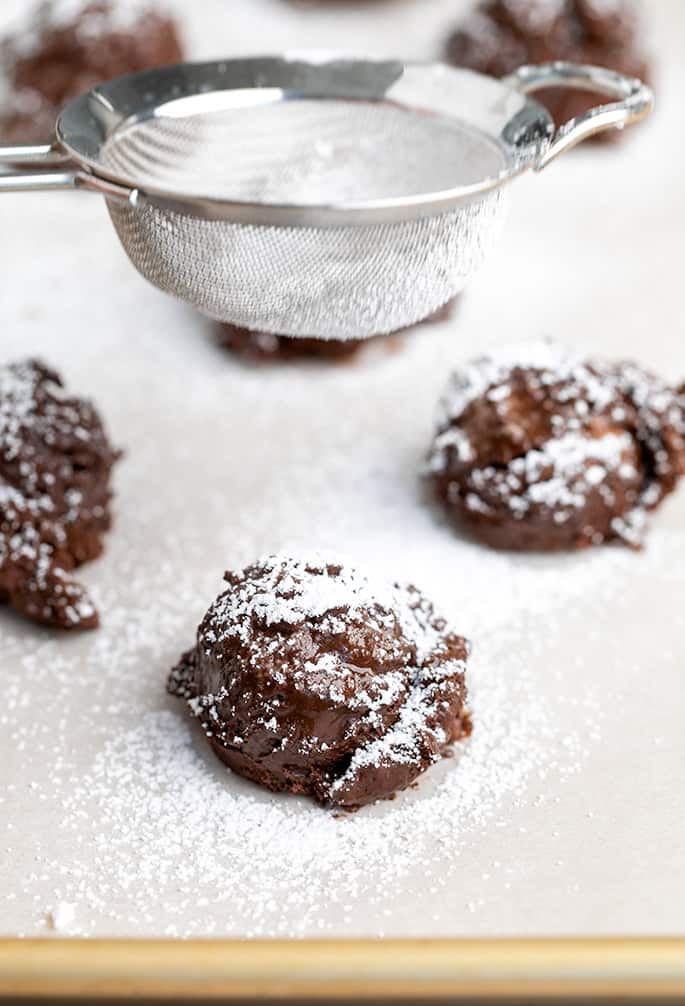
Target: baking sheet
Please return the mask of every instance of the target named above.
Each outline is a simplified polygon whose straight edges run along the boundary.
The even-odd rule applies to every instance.
[[[430,936],[683,932],[685,915],[682,659],[685,618],[685,493],[681,492],[654,518],[647,551],[638,556],[614,547],[568,557],[511,557],[490,552],[454,534],[425,500],[418,477],[438,396],[451,366],[486,347],[546,333],[608,354],[629,355],[676,379],[685,374],[680,264],[685,202],[678,152],[683,70],[678,67],[685,12],[677,0],[649,4],[659,62],[658,112],[617,150],[584,150],[517,184],[503,242],[463,298],[452,321],[407,336],[399,353],[375,346],[354,366],[245,367],[216,347],[211,325],[145,285],[120,252],[99,199],[82,194],[2,197],[2,356],[41,354],[65,373],[71,387],[94,396],[126,457],[117,471],[116,523],[104,558],[83,571],[104,618],[98,634],[62,638],[0,612],[0,848],[0,932],[7,935]],[[300,799],[264,794],[216,764],[180,704],[164,695],[164,677],[219,588],[222,569],[287,544],[329,547],[421,586],[476,644],[471,677],[476,728],[472,742],[399,799],[340,819]],[[430,56],[455,11],[452,3],[381,4],[369,11],[303,12],[283,3],[219,4],[194,4],[189,33],[195,55],[329,43]]]

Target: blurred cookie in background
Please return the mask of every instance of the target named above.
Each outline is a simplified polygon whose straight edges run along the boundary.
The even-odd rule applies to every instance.
[[[343,340],[309,337],[301,338],[251,330],[220,322],[217,327],[217,339],[220,345],[235,355],[253,363],[279,362],[283,363],[302,360],[313,360],[329,362],[349,362],[356,358],[366,346],[377,345],[384,341],[390,351],[400,348],[399,332],[370,338]],[[456,298],[449,302],[420,324],[429,324],[447,320],[452,315],[456,302]]]
[[[0,41],[0,141],[7,144],[45,143],[52,139],[57,116],[67,101],[103,81],[125,74],[183,60],[183,49],[177,25],[153,0],[47,0],[32,9],[7,37]]]
[[[644,28],[636,3],[631,0],[481,0],[454,30],[447,43],[447,60],[453,64],[497,77],[505,76],[520,66],[555,60],[564,60],[603,66],[648,82],[652,74],[646,45]],[[548,108],[556,122],[560,124],[598,104],[601,96],[575,90],[555,88],[536,92],[535,97]],[[602,142],[614,142],[622,136],[622,131],[612,129],[594,138]]]
[[[550,340],[540,340],[520,345],[507,345],[457,368],[441,401],[435,438],[429,455],[428,472],[437,496],[450,516],[479,540],[497,549],[544,551],[583,548],[615,540],[638,549],[643,544],[649,513],[657,508],[685,475],[685,399],[680,391],[635,363],[591,358]]]
[[[327,340],[316,338],[298,338],[253,330],[220,323],[217,330],[217,339],[220,345],[232,353],[250,362],[260,363],[267,362],[285,362],[305,359],[335,361],[346,361],[356,357],[366,342],[376,342],[379,337],[369,340]]]

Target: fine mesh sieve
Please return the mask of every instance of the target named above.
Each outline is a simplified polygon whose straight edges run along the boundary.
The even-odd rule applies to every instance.
[[[213,318],[265,332],[344,339],[393,331],[417,322],[438,309],[458,292],[469,274],[479,266],[499,226],[502,193],[498,190],[460,209],[438,216],[398,223],[328,228],[265,227],[202,219],[148,205],[135,209],[110,199],[109,209],[115,228],[135,267],[153,284],[188,301]]]
[[[346,59],[309,54],[169,67],[121,78],[98,87],[70,103],[57,121],[57,142],[48,148],[11,148],[0,152],[5,162],[65,162],[65,171],[27,174],[25,168],[0,177],[0,190],[82,187],[103,193],[119,238],[133,264],[154,285],[186,300],[210,316],[239,326],[283,334],[343,339],[369,336],[408,326],[428,316],[455,295],[487,254],[500,228],[506,192],[504,183],[529,168],[538,168],[588,135],[641,119],[651,109],[651,92],[639,82],[604,70],[558,63],[524,68],[504,82],[442,65]],[[582,87],[618,98],[555,130],[549,114],[525,93],[553,85]]]

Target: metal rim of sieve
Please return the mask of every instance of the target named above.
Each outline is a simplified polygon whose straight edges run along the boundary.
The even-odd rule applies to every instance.
[[[337,227],[399,222],[439,215],[492,191],[528,169],[541,169],[561,153],[595,133],[628,125],[645,117],[654,105],[651,91],[640,81],[600,68],[558,62],[523,68],[502,81],[469,71],[439,64],[350,58],[329,53],[288,53],[276,56],[181,64],[125,76],[101,85],[68,103],[57,121],[55,144],[43,147],[0,149],[0,163],[68,164],[69,171],[34,174],[21,169],[0,178],[0,190],[85,187],[136,206],[141,199],[190,216],[256,225],[299,227]],[[210,192],[170,189],[150,178],[113,172],[102,157],[112,136],[186,102],[191,116],[216,104],[217,96],[230,108],[247,96],[282,103],[296,99],[380,102],[412,112],[459,122],[500,152],[502,167],[482,178],[440,190],[356,201],[284,204],[217,197]],[[617,100],[591,110],[557,129],[545,108],[529,96],[535,90],[558,86],[575,87],[603,94]]]
[[[498,229],[505,183],[528,169],[540,169],[582,139],[607,129],[621,128],[646,116],[652,105],[651,91],[639,82],[604,69],[559,63],[523,68],[504,81],[438,64],[353,59],[325,54],[280,56],[180,65],[127,76],[102,85],[69,103],[58,120],[56,142],[46,147],[0,150],[1,161],[63,165],[62,171],[39,173],[22,168],[0,178],[0,190],[80,188],[104,194],[117,234],[131,262],[149,282],[216,319],[252,329],[296,336],[357,339],[416,324],[456,294],[487,255]],[[552,86],[575,86],[610,96],[615,102],[596,107],[556,130],[549,113],[528,94]]]

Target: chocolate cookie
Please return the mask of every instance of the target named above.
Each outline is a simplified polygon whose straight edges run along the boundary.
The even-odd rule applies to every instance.
[[[110,526],[110,472],[119,454],[111,448],[96,409],[87,401],[67,395],[57,374],[39,362],[29,360],[0,367],[0,599],[35,621],[68,629],[88,629],[98,625],[98,615],[85,589],[71,576],[74,568],[102,553],[102,536]]]
[[[230,352],[252,362],[284,362],[309,359],[324,360],[333,362],[348,361],[353,358],[366,346],[381,340],[387,340],[393,336],[380,336],[364,339],[345,340],[291,337],[256,331],[220,323],[217,328],[219,343]],[[446,304],[421,324],[435,323],[446,320],[451,316],[456,298]]]
[[[497,77],[505,76],[523,64],[562,60],[599,65],[648,81],[650,77],[650,67],[644,44],[644,34],[637,11],[637,5],[630,0],[497,0],[481,0],[457,28],[448,41],[446,58],[454,64]],[[535,98],[545,104],[558,125],[608,99],[577,90],[555,88],[536,92]],[[623,134],[615,130],[599,134],[595,140],[615,140]]]
[[[178,62],[184,57],[175,22],[146,0],[94,0],[82,3],[71,0],[47,0],[32,11],[25,24],[0,44],[0,95],[0,139],[7,144],[42,143],[51,141],[57,116],[68,100],[106,80],[159,65]]]
[[[227,572],[228,589],[215,600],[198,629],[197,644],[184,655],[169,677],[168,691],[186,699],[200,721],[216,755],[233,770],[271,790],[311,795],[322,803],[351,809],[390,796],[409,785],[457,740],[468,735],[471,726],[465,708],[465,671],[469,645],[435,613],[432,604],[413,586],[375,584],[362,573],[322,557],[305,561],[281,555],[268,557],[237,573]]]
[[[577,354],[547,341],[505,349],[460,368],[453,376],[442,403],[440,421],[428,463],[438,496],[448,510],[477,537],[491,546],[509,549],[553,550],[581,548],[615,538],[637,548],[642,542],[646,513],[656,508],[685,472],[685,396],[635,364],[585,360]]]

